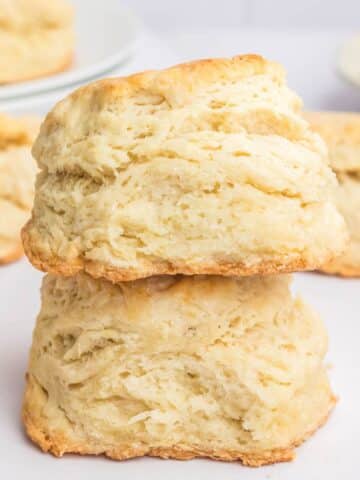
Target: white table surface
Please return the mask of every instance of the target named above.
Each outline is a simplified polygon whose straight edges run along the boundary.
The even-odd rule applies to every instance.
[[[101,458],[66,456],[59,460],[42,453],[25,438],[19,419],[27,357],[34,321],[39,308],[39,287],[41,275],[24,260],[0,269],[0,319],[2,326],[0,341],[0,449],[1,478],[36,480],[72,478],[92,480],[97,478],[116,479],[179,480],[184,478],[229,480],[241,478],[248,480],[337,480],[341,478],[355,480],[359,478],[357,437],[360,431],[360,392],[359,381],[360,351],[359,347],[360,329],[360,280],[345,280],[313,274],[296,274],[294,288],[321,313],[329,331],[330,347],[328,359],[332,366],[330,373],[335,392],[340,396],[340,401],[329,421],[320,431],[300,448],[295,462],[256,469],[250,469],[234,464],[202,460],[183,462],[152,459],[138,459],[119,463]],[[320,33],[249,31],[229,31],[188,32],[164,38],[159,42],[149,40],[132,64],[133,70],[162,66],[198,56],[229,55],[247,51],[260,52],[284,63],[288,67],[290,84],[300,92],[311,108],[359,109],[360,93],[337,77],[334,68],[334,60],[338,44],[346,36],[345,32],[324,32]],[[30,103],[22,110],[43,112],[48,108],[45,101],[38,108]],[[18,105],[14,111],[22,112]],[[55,100],[50,98],[49,105]]]

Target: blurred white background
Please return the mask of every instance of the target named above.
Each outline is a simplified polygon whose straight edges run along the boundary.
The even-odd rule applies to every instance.
[[[303,0],[299,1],[283,0],[151,0],[120,0],[123,4],[133,9],[146,23],[150,27],[163,32],[187,29],[197,29],[213,27],[237,27],[248,26],[278,28],[296,27],[301,28],[360,28],[360,0]]]
[[[341,77],[337,70],[337,63],[340,48],[353,34],[360,31],[360,0],[304,0],[296,2],[289,0],[121,0],[122,4],[134,11],[146,27],[153,32],[162,40],[164,47],[170,49],[179,61],[212,56],[227,56],[242,53],[259,53],[273,60],[281,62],[287,70],[289,84],[303,97],[306,108],[311,109],[360,111],[360,89],[355,87]],[[161,60],[161,49],[158,56]]]
[[[290,0],[100,0],[71,0],[78,12],[80,7],[87,11],[87,16],[78,16],[83,28],[88,26],[93,9],[102,11],[102,17],[96,16],[95,20],[106,24],[109,13],[115,4],[132,10],[142,25],[139,47],[133,59],[106,75],[122,75],[144,69],[165,67],[172,64],[197,58],[234,55],[242,53],[258,53],[283,64],[287,70],[289,85],[300,94],[307,109],[360,111],[360,89],[354,86],[339,74],[337,66],[340,48],[356,32],[360,33],[360,0],[304,0],[295,2]],[[77,52],[77,58],[93,57],[96,52],[108,43],[115,49],[117,44],[110,38],[114,31],[108,24],[106,28],[94,28],[89,24],[85,37],[80,39],[81,52]],[[11,98],[11,105],[0,101],[0,108],[14,111],[27,112],[34,106],[34,101]],[[41,112],[47,111],[54,102],[68,93],[69,88],[43,99]],[[119,33],[123,32],[123,25],[111,18]]]

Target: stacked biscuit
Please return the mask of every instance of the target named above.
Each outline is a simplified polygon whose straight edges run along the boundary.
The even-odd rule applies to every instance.
[[[0,264],[8,263],[19,258],[23,252],[20,235],[20,230],[29,217],[33,202],[36,165],[31,155],[31,146],[38,132],[40,121],[37,117],[10,117],[0,113]]]
[[[323,272],[336,274],[346,277],[360,277],[360,115],[356,113],[314,112],[307,114],[307,118],[313,128],[321,135],[328,145],[331,166],[336,173],[340,187],[336,190],[336,203],[347,224],[350,235],[350,244],[344,254],[336,258],[322,267]]]
[[[335,401],[323,365],[327,337],[320,319],[305,303],[291,295],[288,276],[277,273],[316,268],[343,250],[346,237],[344,222],[331,201],[336,179],[327,164],[324,144],[301,117],[299,98],[286,87],[282,68],[257,56],[242,56],[233,58],[201,61],[124,78],[100,81],[80,89],[58,104],[45,120],[33,150],[40,169],[32,218],[22,233],[26,253],[35,266],[47,272],[42,289],[42,306],[34,333],[23,412],[27,433],[42,449],[60,455],[69,452],[106,455],[116,459],[145,455],[186,459],[199,455],[256,465],[292,459],[294,448],[324,422]]]

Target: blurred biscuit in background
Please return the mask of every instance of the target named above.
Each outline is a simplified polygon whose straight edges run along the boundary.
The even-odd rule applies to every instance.
[[[327,143],[329,150],[330,163],[338,178],[339,186],[336,192],[336,203],[346,222],[349,230],[351,239],[349,247],[344,254],[323,266],[321,270],[327,273],[338,274],[342,276],[360,276],[360,114],[354,113],[318,112],[313,112],[305,114],[312,126],[323,138]]]
[[[0,0],[0,84],[18,82],[52,74],[67,69],[72,62],[74,49],[74,28],[73,24],[74,18],[73,9],[66,0]]]
[[[23,254],[20,237],[20,229],[29,217],[33,201],[35,176],[37,169],[31,154],[31,146],[39,128],[40,120],[34,117],[13,118],[0,114],[0,264],[16,260]]]

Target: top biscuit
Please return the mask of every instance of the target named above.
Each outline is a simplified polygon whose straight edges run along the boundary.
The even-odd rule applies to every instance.
[[[51,74],[65,69],[71,64],[74,46],[73,9],[67,0],[0,0],[0,84],[17,82]]]
[[[47,116],[32,152],[40,168],[32,219],[23,232],[25,251],[34,265],[46,271],[70,275],[83,270],[95,277],[105,277],[115,282],[162,274],[198,274],[249,275],[313,269],[342,251],[347,237],[343,220],[330,199],[337,180],[328,166],[325,146],[319,136],[312,132],[300,114],[301,100],[286,87],[284,71],[280,66],[254,54],[225,59],[203,60],[176,66],[167,70],[145,72],[125,78],[98,81],[78,90],[57,105]]]

